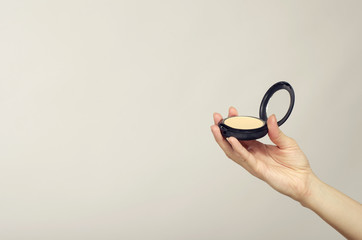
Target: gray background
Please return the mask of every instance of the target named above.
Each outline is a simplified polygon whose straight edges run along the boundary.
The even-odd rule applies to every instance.
[[[256,116],[263,93],[276,81],[285,80],[292,84],[297,95],[293,113],[281,130],[296,139],[308,157],[314,171],[320,178],[358,201],[362,199],[361,177],[362,93],[361,77],[362,1],[0,1],[0,239],[344,239],[312,212],[287,197],[276,192],[226,157],[214,141],[210,128],[213,112],[220,112],[225,116],[230,105],[236,106],[240,114]]]

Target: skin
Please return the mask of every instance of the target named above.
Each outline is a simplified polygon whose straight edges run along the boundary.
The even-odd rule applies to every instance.
[[[222,137],[220,130],[217,124],[224,118],[218,113],[213,114],[214,124],[210,127],[216,141],[228,158],[240,165],[250,173],[256,177],[264,181],[277,191],[301,203],[301,205],[313,211],[345,237],[349,239],[362,239],[362,205],[358,202],[352,199],[321,181],[313,172],[310,166],[307,158],[300,148],[295,140],[287,136],[279,129],[275,115],[270,116],[267,121],[269,138],[276,145],[267,145],[255,140],[247,141],[240,141],[233,137],[226,139]],[[228,117],[237,116],[238,112],[234,107],[230,107]]]

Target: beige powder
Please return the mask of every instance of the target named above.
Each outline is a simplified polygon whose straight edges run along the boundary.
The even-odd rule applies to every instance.
[[[264,126],[264,121],[261,120],[253,117],[249,117],[237,116],[238,117],[233,117],[229,118],[224,121],[224,124],[233,128],[240,129],[252,129],[259,128],[263,126]]]

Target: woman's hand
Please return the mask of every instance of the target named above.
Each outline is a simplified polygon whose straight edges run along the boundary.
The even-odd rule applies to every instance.
[[[222,136],[219,128],[217,124],[222,120],[222,116],[218,113],[214,113],[214,123],[211,127],[212,132],[216,141],[228,157],[240,165],[253,175],[266,182],[276,190],[298,201],[303,201],[304,198],[308,196],[312,180],[316,178],[311,169],[308,161],[306,157],[299,147],[295,140],[283,134],[278,127],[275,115],[270,116],[267,123],[268,127],[268,134],[270,139],[277,146],[271,145],[267,145],[255,140],[247,141],[240,141],[233,137],[226,139]],[[229,109],[229,117],[238,115],[237,110],[231,106]]]
[[[218,113],[214,113],[214,124],[211,129],[216,141],[228,157],[238,163],[253,175],[261,179],[278,191],[300,202],[303,206],[308,208],[315,212],[324,220],[348,239],[362,239],[362,205],[358,202],[352,199],[321,181],[315,176],[310,167],[308,160],[295,141],[281,132],[278,126],[274,114],[267,121],[269,138],[276,146],[263,144],[257,141],[240,141],[233,137],[224,139],[217,124],[222,120],[222,116]],[[229,117],[238,115],[237,110],[230,106],[229,113]]]

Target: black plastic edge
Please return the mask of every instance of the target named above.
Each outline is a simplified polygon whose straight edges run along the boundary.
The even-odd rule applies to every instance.
[[[284,81],[280,81],[271,86],[265,94],[262,100],[260,105],[259,114],[260,118],[266,122],[268,117],[267,114],[267,106],[270,99],[276,92],[283,89],[287,90],[290,96],[290,102],[288,110],[284,117],[280,120],[278,122],[278,126],[281,126],[289,117],[293,109],[295,100],[295,95],[294,91],[292,87],[289,83]]]

